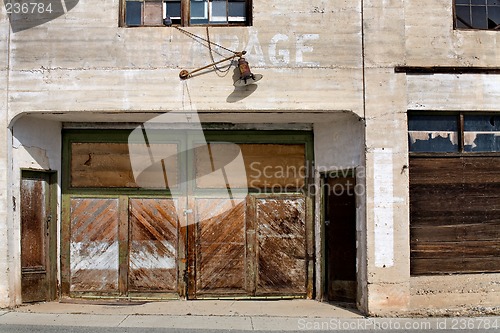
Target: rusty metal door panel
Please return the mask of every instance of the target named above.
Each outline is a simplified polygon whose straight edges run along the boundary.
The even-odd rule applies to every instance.
[[[256,290],[256,295],[301,295],[306,293],[306,231],[306,210],[305,199],[301,197],[292,198],[284,196],[278,197],[260,198],[256,200],[256,206],[257,240],[258,244],[257,253],[257,264],[258,268]]]
[[[118,290],[119,244],[118,246],[119,199],[87,198],[71,198],[70,205],[70,225],[71,229],[70,246],[70,268],[71,292],[89,291],[96,292],[113,292]]]
[[[245,275],[245,214],[246,208],[245,199],[219,199],[215,198],[205,199],[198,198],[195,205],[196,231],[196,295],[206,294],[231,295],[246,293],[245,284],[246,280]]]
[[[129,199],[130,238],[129,243],[129,291],[158,292],[177,292],[177,275],[178,220],[174,200],[170,199]]]
[[[22,278],[22,302],[45,301],[48,297],[47,263],[48,255],[48,242],[50,217],[50,212],[48,204],[49,188],[48,176],[43,174],[36,177],[23,178],[21,182],[21,256]]]

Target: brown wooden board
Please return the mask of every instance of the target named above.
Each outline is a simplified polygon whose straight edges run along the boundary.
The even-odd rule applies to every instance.
[[[130,237],[129,244],[129,291],[164,292],[175,292],[177,288],[177,245],[178,221],[174,201],[170,199],[153,199],[131,198],[129,202]]]
[[[118,269],[119,263],[118,228],[119,213],[118,208],[118,199],[88,198],[71,198],[70,204],[71,208],[70,226],[71,224],[70,253],[70,287],[72,292],[85,291],[110,292],[118,290]]]
[[[162,26],[163,17],[162,12],[162,8],[163,2],[159,1],[148,1],[144,2],[144,25],[147,26]]]
[[[242,175],[238,178],[233,176],[231,180],[231,187],[236,188],[274,188],[274,192],[284,192],[295,189],[304,187],[307,172],[305,158],[305,144],[238,144],[238,146],[221,143],[209,143],[212,156],[219,157],[215,160],[205,157],[209,154],[203,149],[196,150],[196,175],[198,178],[196,183],[198,188],[224,188],[226,184],[220,182],[215,173],[213,177],[200,177],[206,175],[232,161],[239,152],[234,150],[239,146],[244,162],[246,174],[239,172],[240,164],[235,164],[231,170],[231,165],[226,166],[226,173],[233,175]]]
[[[305,199],[301,197],[289,197],[285,195],[281,197],[257,198],[256,203],[257,239],[258,244],[257,255],[257,262],[258,270],[256,288],[256,295],[294,295],[306,293],[306,267],[305,206]]]
[[[45,240],[45,224],[47,217],[46,197],[48,184],[42,180],[36,179],[23,179],[21,187],[21,231],[22,235],[21,240],[21,265],[22,269],[37,268],[45,269],[46,259]]]
[[[129,151],[129,145],[125,143],[71,143],[71,187],[76,188],[135,188],[140,187],[158,189],[165,189],[169,183],[176,184],[178,180],[177,161],[176,157],[177,145],[172,143],[160,144],[151,144],[148,149],[139,149],[143,146],[137,146],[134,150],[134,161],[144,161],[138,166],[134,176]],[[171,158],[166,158],[162,164],[159,158],[164,156],[171,156]],[[156,162],[150,162],[153,155],[157,160]],[[137,180],[133,177],[137,176]]]
[[[449,274],[450,272],[457,273],[489,273],[498,272],[498,268],[500,264],[500,258],[482,258],[452,257],[447,258],[435,259],[425,258],[427,259],[413,258],[412,261],[412,266],[411,270],[413,275],[444,274]]]
[[[420,158],[414,157],[410,159],[410,224],[411,246],[411,274],[427,274],[477,272],[500,272],[500,261],[496,260],[500,253],[500,157],[483,157],[461,156],[449,158]]]
[[[246,279],[245,274],[245,215],[246,207],[244,199],[224,199],[212,198],[208,199],[198,198],[196,202],[196,216],[196,291],[196,295],[207,294],[228,295],[243,294],[247,293],[245,286]]]

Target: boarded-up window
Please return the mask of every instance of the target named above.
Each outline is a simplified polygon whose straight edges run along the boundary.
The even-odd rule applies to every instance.
[[[150,158],[150,151],[147,149],[134,149],[134,159],[145,162],[146,167],[136,170],[135,174],[138,178],[134,179],[134,173],[131,164],[129,150],[134,148],[125,143],[71,143],[71,187],[76,188],[134,188],[138,187],[163,189],[175,186],[178,182],[178,168],[176,156],[177,150],[177,144],[150,144],[149,149],[156,151],[164,151],[163,156],[172,156],[172,158],[165,159],[156,163],[151,163]],[[144,156],[137,156],[141,154]]]
[[[229,186],[236,188],[273,189],[274,192],[281,192],[292,191],[304,187],[307,172],[306,167],[305,144],[242,144],[234,145],[223,143],[210,143],[209,145],[196,150],[196,175],[198,188],[219,188]],[[232,168],[230,163],[237,155],[241,151],[245,165],[245,173]],[[211,170],[218,170],[226,167],[225,174],[232,175],[229,183],[219,181],[217,175]],[[211,172],[214,177],[207,177]],[[239,164],[233,166],[239,168]]]
[[[498,136],[500,129],[498,116],[457,114],[448,116],[409,116],[410,158],[410,218],[411,240],[411,271],[412,275],[457,273],[500,272],[500,159],[498,141]],[[434,146],[432,142],[435,131],[449,130],[455,128],[452,124],[457,124],[456,131],[458,145],[454,152]],[[430,139],[418,141],[419,135],[414,133],[427,133]],[[453,139],[447,141],[448,148],[450,143]]]
[[[203,189],[211,188],[218,189],[227,187],[238,188],[271,189],[276,193],[292,191],[303,188],[308,171],[306,161],[305,144],[249,144],[211,143],[194,149],[194,158],[197,187]],[[133,144],[117,143],[71,143],[71,188],[139,188],[156,189],[175,188],[182,182],[180,178],[176,144],[151,144],[147,147]],[[230,163],[241,153],[245,164],[244,170],[239,163]],[[160,161],[151,162],[150,155],[157,156],[170,156]],[[134,156],[134,170],[131,164],[131,151]]]

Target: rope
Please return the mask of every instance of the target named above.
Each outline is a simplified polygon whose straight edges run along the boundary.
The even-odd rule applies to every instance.
[[[221,76],[219,77],[226,77],[229,72],[233,64],[233,60],[231,60],[229,65],[226,70],[225,68],[224,70],[220,68],[216,65],[213,66],[216,71],[217,75]],[[212,43],[210,40],[209,29],[210,28],[206,27],[207,39],[210,56],[213,63],[215,63],[216,62],[213,55],[212,46],[211,48]],[[222,73],[224,74],[220,75],[217,72],[217,71]],[[218,45],[219,44],[213,43],[214,45]]]
[[[229,49],[218,44],[210,41],[210,40],[196,35],[183,29],[179,27],[175,26],[175,28],[185,34],[194,39],[199,39],[205,42],[209,45],[213,45],[218,47],[231,53],[235,54],[238,52]],[[207,28],[207,36],[208,34],[208,26]]]
[[[218,54],[219,56],[224,57],[221,53],[217,51],[212,49],[212,45],[213,45],[219,48],[227,51],[236,55],[237,52],[229,49],[219,44],[215,43],[210,40],[209,30],[206,26],[207,39],[202,37],[194,34],[179,27],[175,26],[175,28],[184,34],[195,40],[199,42],[201,40],[207,44],[200,43],[209,49],[209,54],[212,61],[214,63],[216,62],[213,55],[214,52]],[[227,69],[220,68],[216,65],[213,66],[217,74],[221,77],[226,77],[229,72],[233,64],[233,61],[231,61]],[[221,75],[217,72],[224,73]]]

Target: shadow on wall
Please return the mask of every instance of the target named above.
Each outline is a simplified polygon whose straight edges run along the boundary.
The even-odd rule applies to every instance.
[[[12,126],[12,135],[13,133],[12,144],[15,164],[14,166],[18,168],[52,170],[57,169],[60,163],[61,137],[60,139],[61,125],[59,122],[52,121],[26,116],[18,119]]]
[[[235,87],[233,92],[227,97],[226,102],[230,103],[234,103],[242,100],[248,97],[252,94],[257,90],[258,86],[257,84],[251,84],[246,86],[240,87]],[[233,74],[232,80],[233,82],[237,82],[240,78],[240,71],[238,67],[235,67]]]

